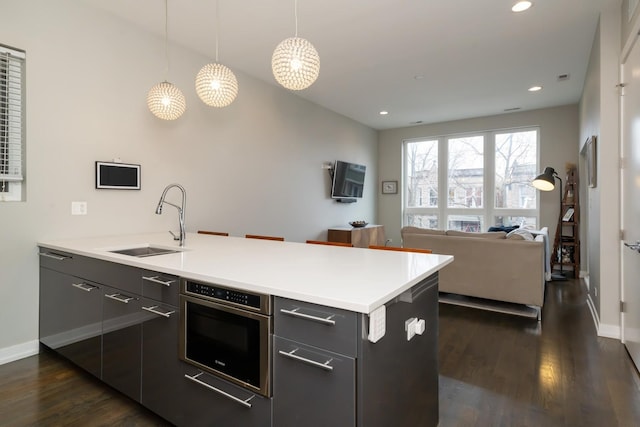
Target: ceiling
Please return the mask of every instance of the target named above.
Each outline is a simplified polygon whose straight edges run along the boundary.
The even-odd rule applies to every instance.
[[[521,111],[579,102],[600,8],[613,0],[534,0],[533,8],[518,14],[511,12],[512,0],[298,0],[298,35],[309,40],[319,52],[321,62],[320,77],[310,88],[294,94],[376,129],[385,129],[497,114],[514,109]],[[271,84],[277,85],[271,71],[271,54],[281,40],[295,35],[294,0],[219,0],[219,62]],[[216,0],[169,0],[169,37],[171,41],[213,58],[215,53]],[[164,0],[82,0],[87,3],[110,12],[153,33],[164,36]],[[533,93],[526,90],[533,85],[543,86],[543,90]],[[558,75],[568,74],[568,79],[559,82]],[[384,117],[378,113],[385,109],[390,113]]]

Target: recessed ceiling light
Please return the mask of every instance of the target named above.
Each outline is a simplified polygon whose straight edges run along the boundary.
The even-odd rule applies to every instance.
[[[542,86],[533,86],[529,88],[528,91],[532,92],[536,92],[542,90]]]
[[[380,111],[379,114],[382,115],[388,115],[388,111],[382,110],[384,111]]]
[[[527,10],[532,6],[532,2],[530,1],[519,1],[513,5],[511,10],[514,12],[522,12]]]

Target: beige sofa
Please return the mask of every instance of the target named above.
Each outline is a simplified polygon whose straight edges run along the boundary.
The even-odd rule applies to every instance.
[[[522,231],[510,233],[508,237],[506,232],[478,233],[424,229],[415,227],[404,227],[401,231],[404,247],[429,249],[438,254],[454,255],[454,262],[439,272],[439,290],[442,292],[503,302],[534,306],[538,319],[544,300],[545,272],[545,228],[531,241],[523,239],[523,235],[529,238],[528,234]]]

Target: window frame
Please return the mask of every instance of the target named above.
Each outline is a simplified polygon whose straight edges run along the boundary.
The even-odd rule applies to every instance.
[[[540,196],[536,197],[535,208],[500,208],[495,206],[495,193],[496,171],[495,153],[496,147],[496,135],[500,134],[536,131],[536,170],[540,170],[540,135],[541,131],[539,126],[528,126],[462,133],[406,139],[402,145],[402,226],[410,225],[408,219],[410,215],[436,216],[439,229],[448,230],[449,218],[455,216],[482,216],[482,227],[486,228],[495,223],[498,217],[531,217],[535,219],[538,228],[540,228]],[[480,136],[484,138],[483,166],[484,170],[482,208],[452,208],[448,206],[449,185],[448,178],[448,152],[449,140],[453,139]],[[407,207],[408,200],[407,175],[409,169],[407,156],[408,144],[425,141],[438,141],[438,207]]]
[[[26,117],[25,111],[26,85],[26,53],[22,50],[0,44],[0,54],[7,62],[3,73],[0,73],[0,79],[4,79],[1,87],[5,88],[4,93],[0,93],[0,149],[5,162],[14,170],[0,176],[0,201],[25,201],[26,151],[25,141]]]

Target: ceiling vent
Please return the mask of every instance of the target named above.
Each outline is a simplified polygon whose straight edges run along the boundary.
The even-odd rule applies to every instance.
[[[516,111],[522,109],[519,107],[513,107],[515,108],[510,108],[504,109],[504,112],[509,112]]]
[[[570,76],[569,74],[560,74],[559,76],[558,74],[557,80],[560,82],[564,81],[569,80]]]

